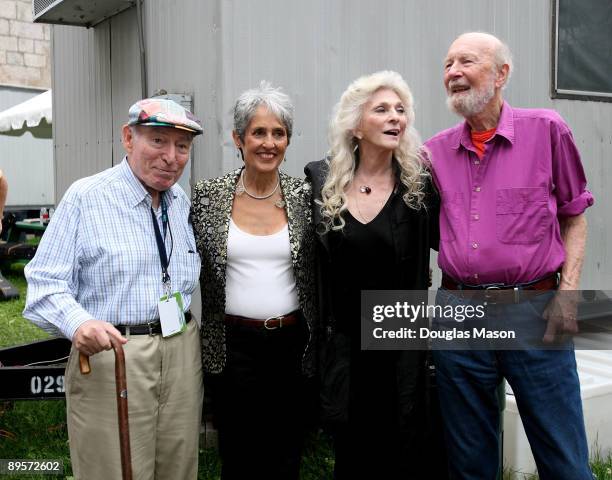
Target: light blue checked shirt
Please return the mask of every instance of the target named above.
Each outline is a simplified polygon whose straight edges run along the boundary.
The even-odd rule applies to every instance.
[[[47,228],[34,257],[24,269],[28,285],[26,305],[23,315],[41,328],[55,335],[61,334],[70,339],[81,324],[89,319],[99,319],[115,324],[142,324],[158,318],[157,302],[164,292],[161,280],[161,267],[150,210],[152,199],[124,159],[121,164],[95,175],[75,182],[66,193]],[[174,244],[168,270],[171,277],[172,289],[181,293],[185,310],[189,307],[199,276],[200,264],[189,216],[190,201],[180,186],[175,185],[163,195],[168,207],[169,224]],[[169,231],[165,238],[166,251],[170,253],[171,239]],[[157,218],[161,228],[161,209],[157,210]]]

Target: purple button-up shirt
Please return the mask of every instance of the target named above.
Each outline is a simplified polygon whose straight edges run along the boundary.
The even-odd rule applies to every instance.
[[[562,266],[565,256],[558,218],[579,215],[595,201],[586,187],[586,178],[570,129],[555,111],[540,109],[514,109],[504,102],[495,135],[486,144],[486,150],[482,159],[478,158],[470,137],[470,126],[465,122],[438,134],[426,142],[431,154],[434,176],[441,195],[439,266],[442,271],[457,281],[468,284],[504,283],[515,284],[536,280],[554,272]]]

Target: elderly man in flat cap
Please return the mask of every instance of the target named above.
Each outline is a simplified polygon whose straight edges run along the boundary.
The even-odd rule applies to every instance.
[[[26,268],[28,291],[24,316],[45,330],[72,340],[73,345],[65,376],[71,461],[75,479],[121,479],[120,453],[115,392],[114,363],[111,341],[124,344],[129,394],[129,422],[134,478],[158,478],[197,479],[199,426],[202,396],[201,364],[198,327],[188,309],[199,277],[200,264],[189,219],[190,201],[177,182],[188,160],[194,136],[202,133],[201,123],[189,112],[171,100],[151,98],[137,102],[129,109],[129,122],[123,126],[122,141],[127,155],[121,163],[100,173],[77,181],[68,190],[58,206],[33,259]],[[79,352],[91,357],[91,375],[82,375],[79,370]]]

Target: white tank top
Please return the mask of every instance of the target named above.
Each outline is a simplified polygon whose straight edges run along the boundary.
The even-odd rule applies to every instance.
[[[254,235],[241,231],[230,217],[227,251],[226,284],[226,306],[225,313],[263,320],[270,317],[287,314],[299,308],[299,304],[291,256],[288,228],[287,224],[279,232],[264,236]]]

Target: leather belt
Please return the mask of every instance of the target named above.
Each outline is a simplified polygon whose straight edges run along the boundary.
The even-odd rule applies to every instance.
[[[557,272],[541,279],[526,283],[511,285],[500,283],[494,283],[477,285],[463,284],[457,282],[446,275],[443,275],[442,280],[442,287],[449,290],[555,290],[559,285],[559,275]]]
[[[240,316],[228,314],[225,314],[225,324],[231,326],[242,326],[254,328],[259,328],[269,330],[274,330],[285,327],[297,325],[299,322],[299,311],[295,311],[288,314],[272,317],[265,319],[256,319]]]
[[[499,283],[494,283],[478,285],[461,284],[456,282],[448,276],[443,275],[442,282],[442,287],[448,290],[454,290],[464,292],[472,292],[475,294],[479,291],[484,292],[483,299],[492,304],[517,304],[529,298],[526,294],[521,296],[521,291],[545,291],[556,290],[559,285],[559,274],[555,273],[532,282],[510,285]]]
[[[149,322],[145,324],[135,325],[115,325],[115,328],[123,335],[129,334],[130,335],[157,335],[162,333],[161,324],[159,319]],[[186,311],[188,312],[184,312],[186,324],[192,320],[192,315],[190,311]]]

